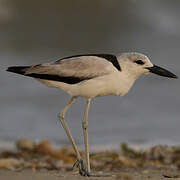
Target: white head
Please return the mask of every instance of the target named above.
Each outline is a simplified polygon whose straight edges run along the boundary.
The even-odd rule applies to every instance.
[[[131,76],[135,78],[137,78],[142,75],[152,73],[171,78],[177,78],[177,76],[170,72],[158,66],[152,64],[148,57],[140,53],[133,52],[131,53],[124,53],[119,56],[118,57],[118,61],[121,67],[122,71],[126,72],[129,76]]]

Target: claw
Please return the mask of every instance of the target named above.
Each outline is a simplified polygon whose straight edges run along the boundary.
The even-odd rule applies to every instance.
[[[83,159],[78,159],[77,161],[79,170],[79,174],[83,176],[87,176],[88,172],[87,172],[85,167],[84,164]]]
[[[84,165],[83,159],[79,158],[81,159],[77,159],[73,166],[74,169],[75,166],[79,168],[79,174],[82,176],[90,176],[90,174],[86,169]]]
[[[78,161],[77,159],[73,165],[73,168],[76,167],[80,166],[78,165]]]
[[[73,166],[74,169],[75,166],[79,168],[79,173],[81,176],[92,177],[108,177],[112,175],[106,174],[93,174],[87,171],[84,165],[83,159],[79,158],[81,159],[77,159]]]
[[[83,176],[88,176],[86,175],[87,173],[87,172],[84,165],[83,159],[79,158],[81,159],[77,159],[73,166],[74,169],[75,166],[79,168],[79,174]]]

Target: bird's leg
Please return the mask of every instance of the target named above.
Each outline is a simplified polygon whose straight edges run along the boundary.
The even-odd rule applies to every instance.
[[[83,172],[85,173],[84,176],[93,177],[108,177],[112,175],[106,174],[92,174],[90,171],[90,166],[89,151],[88,135],[88,114],[90,106],[91,99],[88,99],[87,101],[86,108],[85,112],[84,119],[82,122],[82,126],[84,135],[85,151],[86,161],[86,170]]]
[[[75,142],[68,127],[66,121],[65,123],[65,118],[64,118],[67,111],[70,107],[75,101],[77,99],[76,97],[72,97],[72,99],[70,101],[65,107],[62,111],[63,112],[60,112],[58,116],[62,125],[65,130],[68,137],[71,142],[77,157],[77,161],[75,162],[74,166],[76,165],[78,166],[80,175],[85,176],[94,176],[98,177],[100,175],[96,175],[90,174],[90,171],[88,172],[85,167],[84,164],[83,159],[81,157],[76,144],[75,143]],[[85,116],[88,116],[88,111],[89,107],[88,107],[90,104],[90,100],[89,103],[87,105]],[[88,156],[87,160],[88,158],[89,160],[89,149],[87,144],[87,148],[86,148],[88,153],[86,153]],[[87,167],[89,166],[89,170],[90,170],[90,166],[88,164]],[[87,163],[89,161],[88,159]],[[87,142],[88,145],[88,140]],[[88,137],[86,138],[88,139]]]
[[[84,119],[82,122],[82,125],[84,136],[85,149],[86,163],[87,172],[90,173],[90,165],[89,154],[89,150],[88,135],[88,114],[91,100],[92,99],[88,99],[87,101],[86,108],[85,112]]]
[[[66,132],[67,136],[68,136],[70,141],[71,141],[72,145],[77,157],[77,161],[75,162],[74,166],[77,165],[79,169],[79,173],[83,176],[86,176],[86,172],[83,161],[81,157],[76,144],[74,140],[68,127],[66,121],[65,123],[65,118],[64,118],[67,111],[70,107],[75,101],[77,99],[76,97],[72,97],[72,99],[70,101],[65,107],[59,114],[58,116],[62,125]]]
[[[61,112],[60,112],[58,116],[62,125],[66,132],[67,136],[68,136],[70,141],[71,141],[72,145],[77,156],[77,159],[81,159],[81,157],[76,144],[75,143],[75,142],[67,125],[65,121],[65,118],[64,118],[67,111],[70,107],[75,101],[77,99],[76,97],[72,97],[70,101]]]

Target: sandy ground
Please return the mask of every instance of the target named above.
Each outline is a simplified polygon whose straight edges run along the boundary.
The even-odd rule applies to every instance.
[[[92,179],[97,180],[95,179],[102,180],[100,179],[109,180],[153,180],[172,179],[180,179],[180,173],[166,169],[146,169],[140,170],[136,169],[125,169],[118,172],[111,172],[113,176],[109,177],[83,177],[78,174],[75,172],[71,172],[51,171],[47,171],[45,170],[39,171],[25,170],[17,172],[17,171],[4,170],[0,170],[0,179],[3,180],[33,180],[31,179],[38,180],[69,180]]]
[[[62,147],[59,149],[54,148],[51,143],[47,141],[43,141],[36,143],[31,140],[20,140],[16,142],[16,149],[12,151],[4,150],[0,152],[0,180],[47,180],[69,180],[67,179],[75,180],[86,179],[125,180],[149,180],[172,179],[180,179],[180,146],[174,146],[158,145],[150,148],[145,151],[143,150],[136,150],[130,147],[125,143],[121,144],[121,148],[116,151],[109,151],[95,152],[90,155],[91,162],[91,166],[93,171],[95,170],[96,174],[102,174],[102,172],[112,175],[108,177],[83,177],[79,175],[78,171],[78,167],[73,167],[74,162],[76,161],[76,157],[72,148],[68,147]],[[85,153],[81,152],[83,158]]]

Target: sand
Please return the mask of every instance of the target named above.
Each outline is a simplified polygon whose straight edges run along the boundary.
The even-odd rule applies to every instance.
[[[96,179],[100,180],[104,179],[105,180],[153,180],[172,179],[180,179],[178,172],[173,171],[166,169],[152,170],[154,169],[142,169],[144,170],[136,169],[138,170],[132,169],[125,169],[127,170],[122,170],[118,172],[110,172],[113,174],[112,177],[83,177],[78,174],[75,172],[71,172],[51,171],[45,171],[47,170],[39,171],[25,170],[17,172],[17,171],[4,170],[0,170],[0,179],[3,180],[52,180],[75,180],[88,179],[92,179],[96,180]]]

